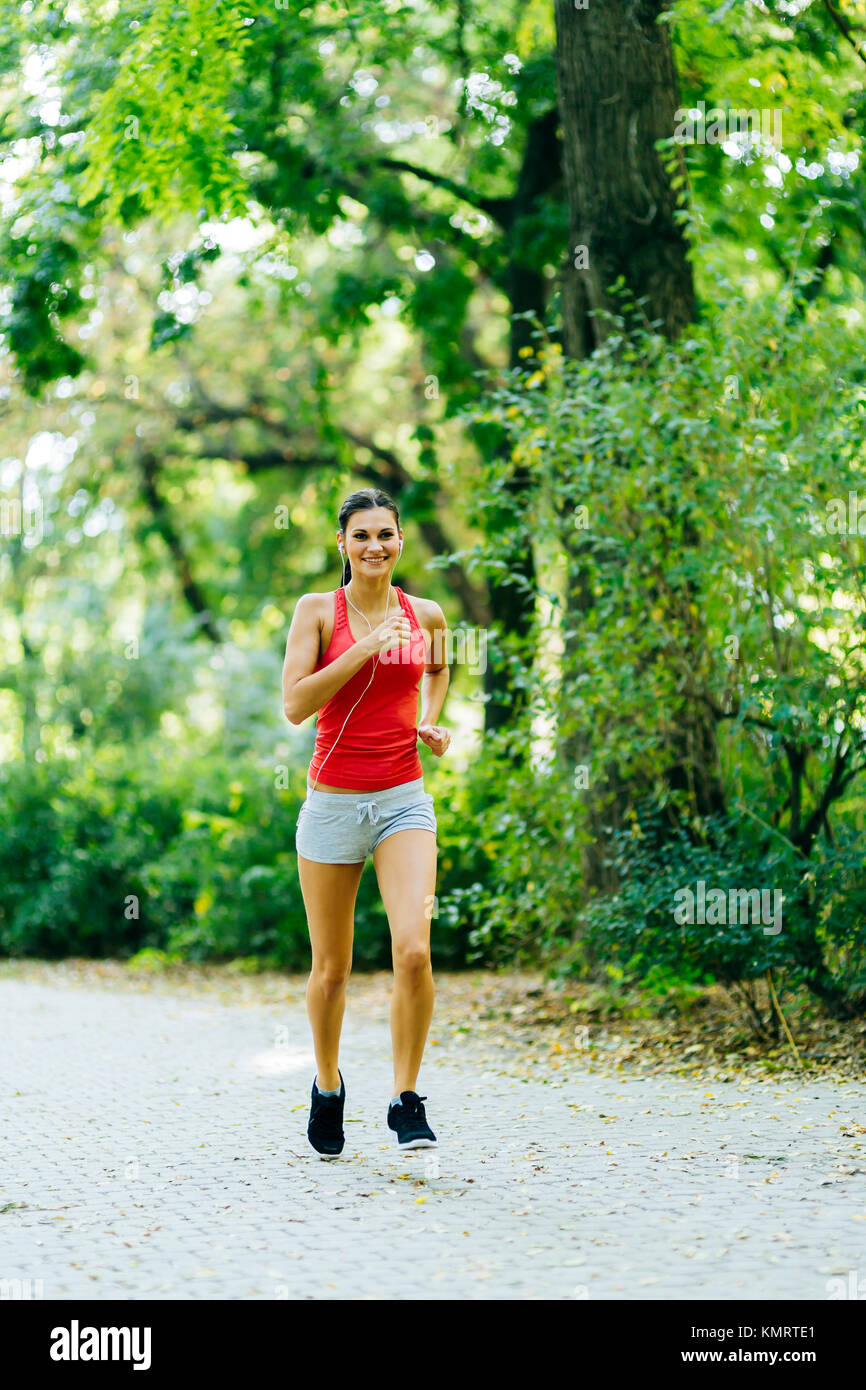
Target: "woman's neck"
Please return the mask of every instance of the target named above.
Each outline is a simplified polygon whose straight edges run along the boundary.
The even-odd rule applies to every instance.
[[[386,611],[386,603],[391,603],[389,589],[394,590],[387,575],[380,579],[372,580],[359,579],[353,574],[349,583],[346,587],[346,594],[359,608],[368,613],[374,614]]]

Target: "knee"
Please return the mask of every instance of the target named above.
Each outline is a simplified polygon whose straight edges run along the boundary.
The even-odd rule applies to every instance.
[[[345,963],[338,961],[326,960],[313,960],[311,975],[311,980],[317,989],[327,997],[332,997],[338,994],[345,986],[351,970],[351,963]]]
[[[394,972],[411,979],[420,979],[431,966],[431,958],[429,945],[418,943],[409,943],[393,948],[393,960]]]

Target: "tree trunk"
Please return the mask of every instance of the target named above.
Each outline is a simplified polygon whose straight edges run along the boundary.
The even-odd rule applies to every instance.
[[[556,0],[558,98],[563,136],[563,166],[568,199],[570,230],[567,270],[563,279],[564,350],[570,357],[584,358],[608,336],[605,322],[588,317],[592,311],[615,308],[608,289],[621,276],[635,296],[648,296],[647,317],[660,320],[663,333],[672,341],[695,316],[695,297],[685,238],[675,218],[676,199],[654,141],[673,135],[678,98],[676,75],[668,27],[656,22],[664,6],[659,0],[591,0],[586,9],[575,9],[574,0]]]
[[[25,601],[26,581],[26,557],[24,547],[24,520],[27,477],[25,466],[21,472],[18,494],[20,513],[20,530],[14,530],[9,546],[10,596],[9,611],[16,619],[19,639],[24,659],[11,668],[0,684],[16,692],[21,701],[22,739],[22,752],[26,761],[32,761],[42,741],[36,700],[41,663],[41,653],[31,644],[26,631],[27,614]]]
[[[157,485],[160,469],[157,457],[146,449],[137,454],[140,482],[140,493],[150,510],[155,528],[162,538],[172,558],[180,588],[187,603],[199,622],[201,631],[215,644],[220,645],[222,640],[214,621],[212,611],[192,573],[188,555],[174,524],[170,510],[160,493]]]
[[[668,26],[658,23],[664,0],[607,0],[578,9],[574,0],[556,0],[558,98],[563,138],[563,168],[568,201],[570,234],[562,285],[563,345],[566,356],[585,358],[604,342],[611,328],[596,311],[622,312],[611,288],[619,279],[633,299],[646,299],[644,314],[672,342],[696,315],[695,294],[685,238],[675,216],[677,200],[655,142],[673,134],[679,98]],[[699,815],[723,809],[714,726],[707,713],[691,706],[671,713],[673,759],[668,775],[670,788],[687,788]],[[592,767],[592,731],[587,729],[562,741],[560,752],[565,767],[591,766],[588,819],[594,837],[603,838],[602,826],[622,824],[622,813],[633,795],[644,790],[622,782],[615,768]],[[563,515],[568,568],[564,670],[577,670],[585,611],[595,602],[579,541]],[[604,890],[613,886],[601,845],[589,851],[583,863],[587,881]]]
[[[560,118],[555,107],[530,124],[520,175],[514,195],[500,215],[507,232],[507,262],[502,285],[509,299],[511,315],[533,314],[543,323],[550,288],[530,247],[525,244],[524,219],[536,212],[538,204],[561,179],[561,151],[557,131]],[[505,634],[525,638],[535,620],[535,555],[531,540],[515,546],[510,557],[510,570],[521,582],[520,586],[495,582],[490,585],[490,619]],[[515,723],[526,703],[526,689],[511,685],[507,663],[497,660],[496,652],[489,650],[484,676],[485,702],[485,734]],[[508,554],[514,513],[529,505],[533,483],[526,469],[518,466],[510,477],[508,506],[489,518],[488,535]],[[528,319],[511,317],[509,352],[511,369],[521,366],[520,349],[533,345],[532,324]],[[529,755],[525,745],[517,741],[510,751],[513,762],[520,763]],[[500,457],[508,459],[512,447],[505,436],[498,445]]]

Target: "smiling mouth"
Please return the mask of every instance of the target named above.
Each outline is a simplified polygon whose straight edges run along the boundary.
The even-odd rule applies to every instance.
[[[373,564],[375,565],[384,563],[384,557],[381,557],[377,559],[365,559],[363,563]]]

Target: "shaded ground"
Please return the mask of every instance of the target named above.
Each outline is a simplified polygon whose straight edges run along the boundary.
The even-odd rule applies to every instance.
[[[585,1066],[719,1078],[823,1076],[840,1080],[866,1080],[866,1019],[842,1022],[828,1018],[805,990],[782,1005],[797,1055],[780,1027],[778,1040],[757,1037],[746,1012],[721,986],[693,991],[687,998],[663,1000],[634,992],[606,990],[568,980],[560,985],[547,982],[541,972],[511,970],[501,973],[479,970],[455,973],[435,972],[436,1003],[428,1047],[441,1045],[443,1036],[468,1035],[502,1061],[516,1048],[523,1066],[543,1059],[555,1072],[576,1052]],[[162,965],[158,959],[135,967],[120,962],[71,959],[63,962],[0,961],[0,978],[40,981],[61,987],[104,987],[135,992],[186,993],[219,998],[242,1006],[287,1001],[303,1004],[307,976],[267,971],[252,973],[243,965]],[[349,1008],[373,1020],[387,1023],[391,974],[354,972],[349,982]],[[771,1010],[763,982],[757,982],[756,999],[763,1015]]]

